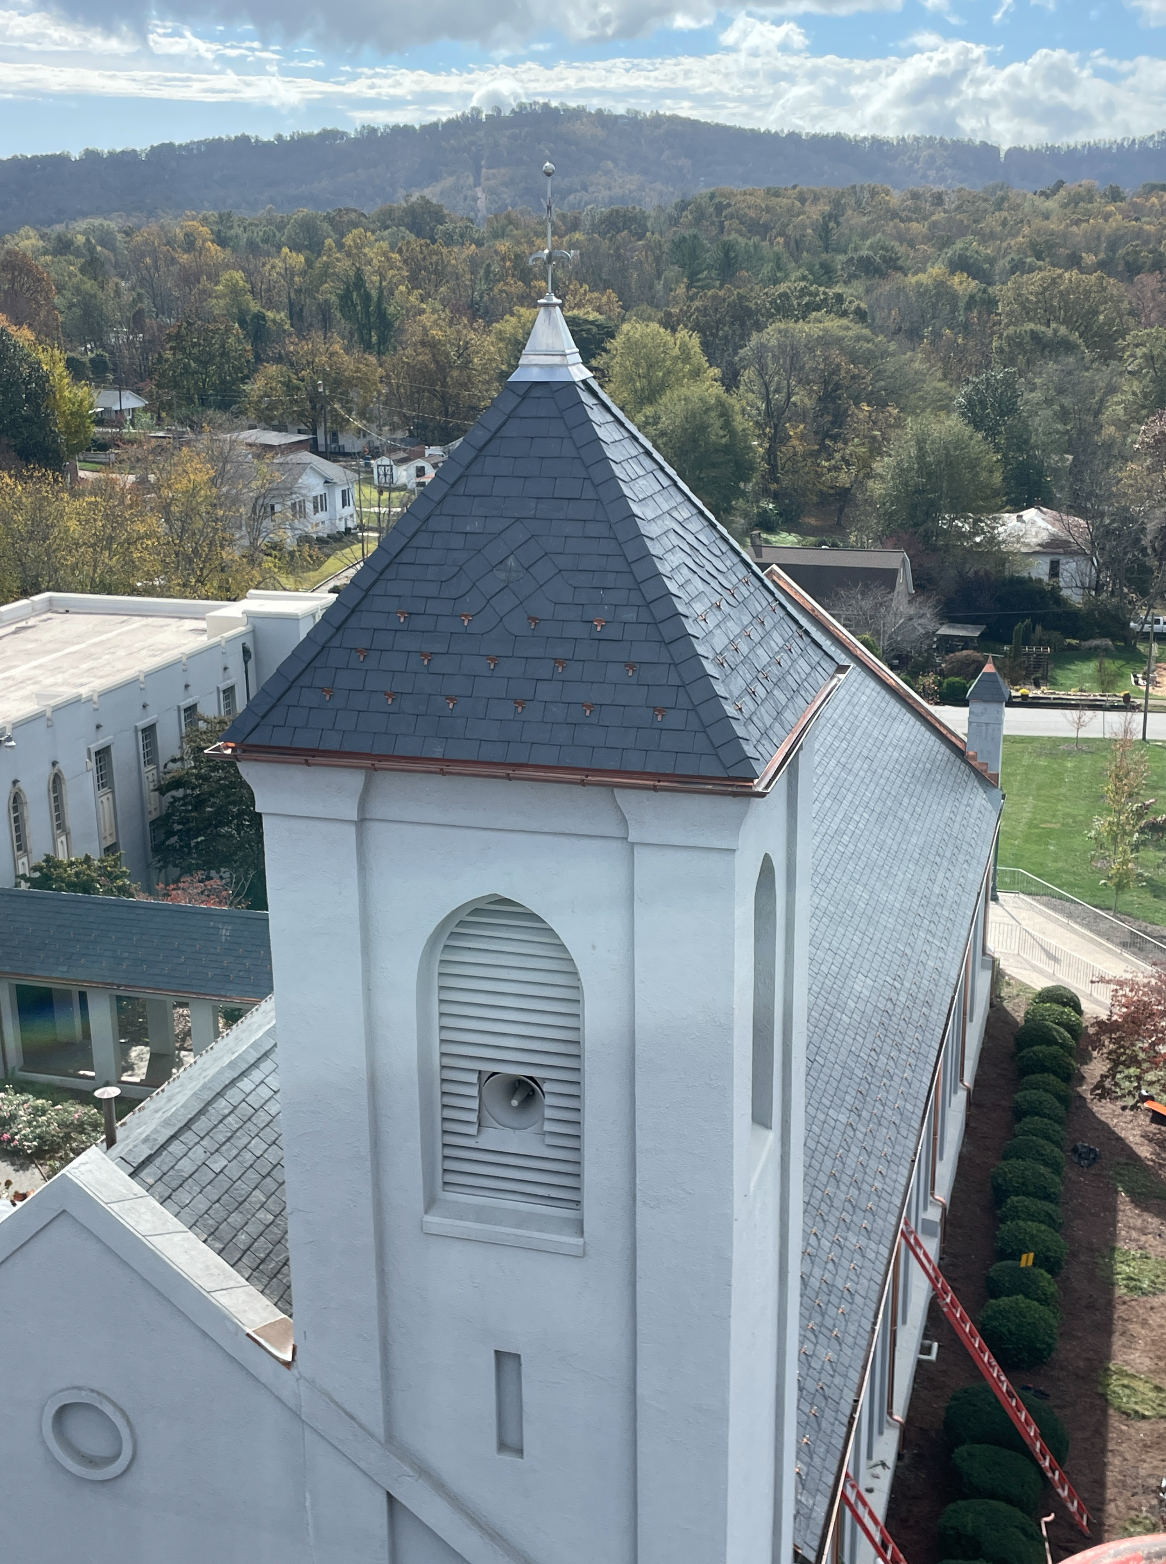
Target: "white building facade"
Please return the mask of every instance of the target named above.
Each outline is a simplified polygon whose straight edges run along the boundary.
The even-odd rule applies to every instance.
[[[332,600],[327,594],[255,593],[240,603],[49,593],[0,607],[0,790],[5,798],[7,842],[0,852],[0,885],[12,886],[44,854],[65,857],[121,852],[135,882],[151,884],[151,833],[163,810],[157,787],[164,765],[182,752],[183,736],[203,716],[234,716]]]

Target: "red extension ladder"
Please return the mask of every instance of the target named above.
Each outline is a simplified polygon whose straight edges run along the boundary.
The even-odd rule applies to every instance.
[[[907,1564],[890,1534],[851,1473],[847,1469],[844,1479],[842,1499],[846,1507],[883,1564]]]
[[[988,1382],[1076,1524],[1086,1537],[1090,1536],[1088,1511],[1044,1442],[1035,1421],[1003,1372],[918,1235],[910,1223],[904,1220],[901,1237],[921,1268],[945,1316]],[[875,1546],[886,1564],[897,1564],[898,1554],[893,1558]]]

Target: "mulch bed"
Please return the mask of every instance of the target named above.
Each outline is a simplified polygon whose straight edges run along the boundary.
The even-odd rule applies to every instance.
[[[1116,1163],[1140,1163],[1146,1173],[1166,1179],[1166,1128],[1153,1129],[1148,1115],[1089,1099],[1089,1087],[1100,1071],[1089,1060],[1087,1032],[1080,1052],[1083,1068],[1067,1123],[1069,1146],[1080,1139],[1100,1149],[1100,1161],[1086,1171],[1067,1158],[1063,1206],[1069,1258],[1059,1281],[1064,1317],[1057,1352],[1043,1369],[1013,1373],[1013,1383],[1043,1389],[1067,1427],[1072,1444],[1065,1471],[1093,1517],[1092,1543],[1121,1537],[1133,1516],[1159,1516],[1158,1491],[1166,1471],[1166,1421],[1135,1421],[1111,1410],[1099,1388],[1099,1375],[1111,1361],[1166,1385],[1166,1295],[1134,1299],[1115,1294],[1099,1265],[1115,1245],[1166,1257],[1166,1200],[1131,1198],[1117,1189],[1111,1174]],[[976,1316],[986,1300],[984,1274],[994,1260],[995,1214],[988,1177],[1013,1129],[1011,1106],[1017,1086],[1011,1043],[1023,1006],[991,1010],[952,1200],[941,1267],[962,1303]],[[888,1528],[909,1564],[939,1564],[936,1523],[944,1506],[962,1496],[942,1431],[943,1411],[952,1392],[980,1377],[969,1356],[933,1302],[926,1333],[940,1344],[936,1363],[919,1363],[888,1513]],[[1076,1529],[1051,1491],[1047,1489],[1048,1538],[1055,1561],[1091,1545]]]

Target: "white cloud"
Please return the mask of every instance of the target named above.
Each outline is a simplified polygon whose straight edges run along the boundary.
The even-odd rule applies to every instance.
[[[1153,26],[1166,25],[1166,0],[1126,0],[1127,5],[1139,12],[1144,23]]]
[[[0,47],[49,53],[128,54],[141,49],[140,39],[126,29],[113,33],[67,21],[47,13],[9,10],[0,10]]]
[[[316,107],[357,122],[409,122],[448,116],[471,107],[508,109],[517,102],[550,99],[618,110],[657,110],[764,128],[885,135],[926,134],[982,139],[1004,145],[1143,135],[1166,123],[1166,61],[1143,57],[1132,61],[1094,60],[1063,50],[1041,49],[1026,60],[1003,65],[990,47],[927,34],[910,53],[871,60],[811,54],[806,34],[795,22],[775,20],[772,6],[763,15],[739,15],[724,29],[713,52],[676,57],[596,59],[553,64],[527,57],[445,72],[355,65],[326,75],[314,61],[296,64],[249,45],[208,43],[183,30],[155,30],[139,57],[90,61],[33,58],[9,41],[0,44],[0,98],[111,97],[208,104],[242,103],[293,113]]]
[[[690,30],[709,26],[720,13],[760,9],[746,0],[565,0],[550,13],[540,0],[431,0],[421,14],[384,0],[349,0],[342,6],[323,8],[314,0],[237,0],[229,9],[226,0],[169,0],[170,14],[178,13],[184,25],[228,17],[232,24],[247,23],[268,34],[376,47],[399,53],[420,44],[449,38],[509,49],[543,35],[549,22],[574,42],[644,37],[659,29]],[[806,14],[835,15],[902,10],[903,0],[764,0],[761,13],[781,17]],[[102,13],[112,27],[126,26],[140,31],[150,10],[149,0],[108,0]],[[57,0],[59,10],[87,24],[93,15],[89,0]],[[923,0],[924,4],[945,8],[949,0]]]

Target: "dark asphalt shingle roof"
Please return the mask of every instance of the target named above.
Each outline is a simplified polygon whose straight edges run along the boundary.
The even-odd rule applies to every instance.
[[[246,746],[742,780],[757,779],[837,664],[810,619],[780,595],[592,380],[510,382],[359,573],[223,736]]]
[[[0,887],[0,974],[33,982],[145,990],[197,998],[259,1000],[273,989],[267,913],[131,899]]]
[[[256,1008],[177,1077],[153,1095],[125,1121],[111,1157],[126,1173],[284,1313],[292,1314],[274,1007],[270,1000]]]
[[[961,974],[965,945],[991,848],[1002,797],[940,734],[858,662],[816,724],[814,826],[812,857],[806,1136],[798,1422],[798,1464],[794,1542],[805,1557],[816,1557],[875,1319],[951,1001]]]

